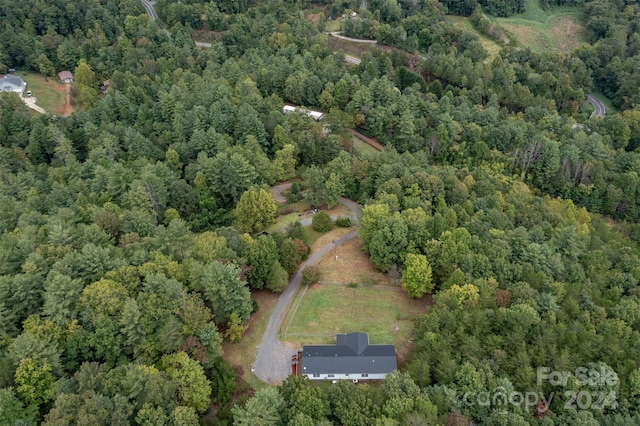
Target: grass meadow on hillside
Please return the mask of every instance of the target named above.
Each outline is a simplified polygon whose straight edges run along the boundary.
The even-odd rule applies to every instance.
[[[18,74],[27,84],[26,90],[32,91],[33,96],[37,98],[37,104],[47,112],[53,114],[63,114],[66,102],[66,86],[60,83],[57,77],[52,77],[46,78],[39,74],[28,72],[22,72]]]
[[[569,53],[580,47],[586,40],[586,32],[582,24],[582,15],[576,7],[558,7],[547,10],[542,9],[538,0],[527,0],[525,6],[525,12],[508,18],[496,18],[497,23],[516,36],[519,43],[535,52]]]

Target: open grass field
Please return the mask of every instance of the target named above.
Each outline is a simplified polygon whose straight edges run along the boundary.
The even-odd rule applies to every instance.
[[[247,323],[249,327],[239,343],[232,343],[225,341],[222,346],[223,354],[223,358],[241,370],[243,379],[254,386],[262,382],[260,380],[252,378],[251,365],[256,360],[257,347],[260,343],[267,325],[271,313],[277,302],[279,295],[267,290],[254,290],[251,295],[258,303],[259,309],[250,318]]]
[[[287,227],[295,222],[295,221],[300,220],[299,213],[295,212],[284,215],[278,217],[276,222],[265,229],[266,232],[272,233],[277,232],[281,232],[285,231]]]
[[[407,298],[402,289],[392,285],[388,277],[375,269],[363,252],[360,240],[357,239],[340,247],[323,258],[318,265],[320,269],[320,282],[302,290],[293,303],[283,323],[282,340],[292,343],[296,347],[306,344],[334,343],[336,333],[361,331],[369,333],[371,343],[395,343],[401,363],[411,347],[410,339],[415,319],[426,312],[426,306],[432,302],[430,296],[417,300]]]
[[[403,355],[407,353],[410,346],[409,342],[415,319],[426,311],[425,300],[412,300],[407,298],[402,290],[396,287],[359,285],[354,287],[340,284],[314,284],[307,289],[283,340],[294,342],[300,347],[304,344],[327,344],[335,342],[335,334],[360,331],[369,333],[371,344],[394,343],[398,351]]]
[[[538,0],[526,0],[524,13],[507,18],[496,18],[497,23],[516,36],[517,40],[523,47],[527,47],[536,52],[569,53],[581,46],[586,40],[586,32],[582,24],[582,16],[576,7],[558,7],[547,10],[541,8]]]
[[[66,86],[58,81],[57,77],[49,77],[47,81],[43,75],[29,72],[20,72],[19,75],[27,84],[26,90],[30,90],[37,99],[37,104],[47,112],[53,114],[64,114],[66,102]]]
[[[373,266],[367,255],[362,251],[362,241],[358,238],[347,243],[331,252],[332,256],[326,256],[319,262],[318,266],[321,272],[320,283],[341,284],[359,283],[366,285],[392,285],[388,277]],[[334,256],[338,256],[337,260]]]
[[[460,16],[448,15],[445,19],[456,27],[461,29],[467,32],[477,35],[481,44],[489,54],[490,57],[494,57],[498,54],[502,47],[502,46],[495,41],[483,34],[478,31],[472,24],[468,17]]]
[[[328,35],[328,44],[332,49],[336,51],[340,51],[353,56],[357,57],[361,57],[362,53],[367,51],[372,52],[380,48],[378,45],[369,43],[360,43],[342,39]]]

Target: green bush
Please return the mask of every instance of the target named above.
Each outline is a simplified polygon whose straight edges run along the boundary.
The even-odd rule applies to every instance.
[[[316,282],[319,280],[319,276],[320,274],[319,269],[315,266],[310,266],[305,268],[302,272],[302,284],[304,285],[308,285]]]
[[[349,217],[338,217],[336,220],[335,225],[339,227],[346,228],[350,227],[352,226],[351,221]]]
[[[283,291],[287,287],[288,283],[289,274],[280,263],[281,262],[276,261],[272,267],[268,278],[266,282],[266,288],[274,292],[278,293]]]
[[[327,232],[332,229],[334,225],[332,220],[330,216],[325,212],[322,211],[314,215],[312,222],[312,227],[315,231],[320,232]]]

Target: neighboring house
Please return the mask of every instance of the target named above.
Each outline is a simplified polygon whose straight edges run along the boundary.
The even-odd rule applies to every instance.
[[[0,79],[0,92],[9,92],[22,93],[26,87],[27,83],[23,81],[20,77],[13,75],[7,75]]]
[[[71,72],[69,71],[62,71],[58,73],[59,79],[60,79],[62,83],[69,84],[73,83],[73,76]]]
[[[397,369],[397,361],[394,345],[369,345],[369,338],[367,333],[356,332],[345,334],[336,334],[336,345],[305,345],[297,358],[297,373],[305,376],[312,380],[351,380],[355,382],[361,380],[380,380],[385,378],[387,374]]]
[[[283,114],[287,115],[295,111],[304,113],[318,121],[322,120],[324,116],[325,115],[321,112],[310,110],[303,108],[289,105],[285,105],[283,108]]]

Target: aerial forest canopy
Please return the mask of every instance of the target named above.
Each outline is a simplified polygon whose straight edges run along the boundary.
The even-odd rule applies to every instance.
[[[150,19],[139,0],[17,2],[0,0],[0,73],[37,74],[55,81],[58,71],[73,70],[76,80],[70,90],[76,111],[68,116],[34,113],[14,92],[0,95],[0,425],[281,425],[330,425],[476,424],[497,425],[634,425],[640,423],[640,225],[640,4],[617,1],[543,2],[544,9],[570,5],[580,11],[589,41],[571,54],[538,53],[514,41],[490,55],[479,36],[451,23],[450,14],[470,16],[483,26],[483,15],[506,16],[524,11],[522,1],[252,1],[157,1],[158,20]],[[268,186],[299,177],[307,199],[313,206],[333,205],[343,196],[364,205],[358,235],[372,263],[379,271],[403,274],[402,286],[410,298],[433,294],[415,326],[412,352],[398,371],[377,386],[357,385],[316,386],[294,376],[279,387],[259,387],[255,394],[223,357],[223,341],[238,342],[257,307],[252,290],[282,291],[311,249],[299,222],[283,232],[260,235],[278,212]],[[324,25],[344,15],[344,34],[378,41],[353,64],[333,45]],[[556,394],[549,407],[504,402],[470,405],[463,395],[495,395],[495,390]],[[597,118],[584,105],[585,96],[596,90],[605,95],[617,109]],[[353,127],[386,147],[380,154],[364,154],[353,148]],[[285,102],[325,111],[320,123],[302,113],[282,114]],[[564,387],[539,378],[539,370],[572,373]],[[582,382],[573,374],[580,367],[618,380]],[[596,408],[577,396],[604,397]]]

